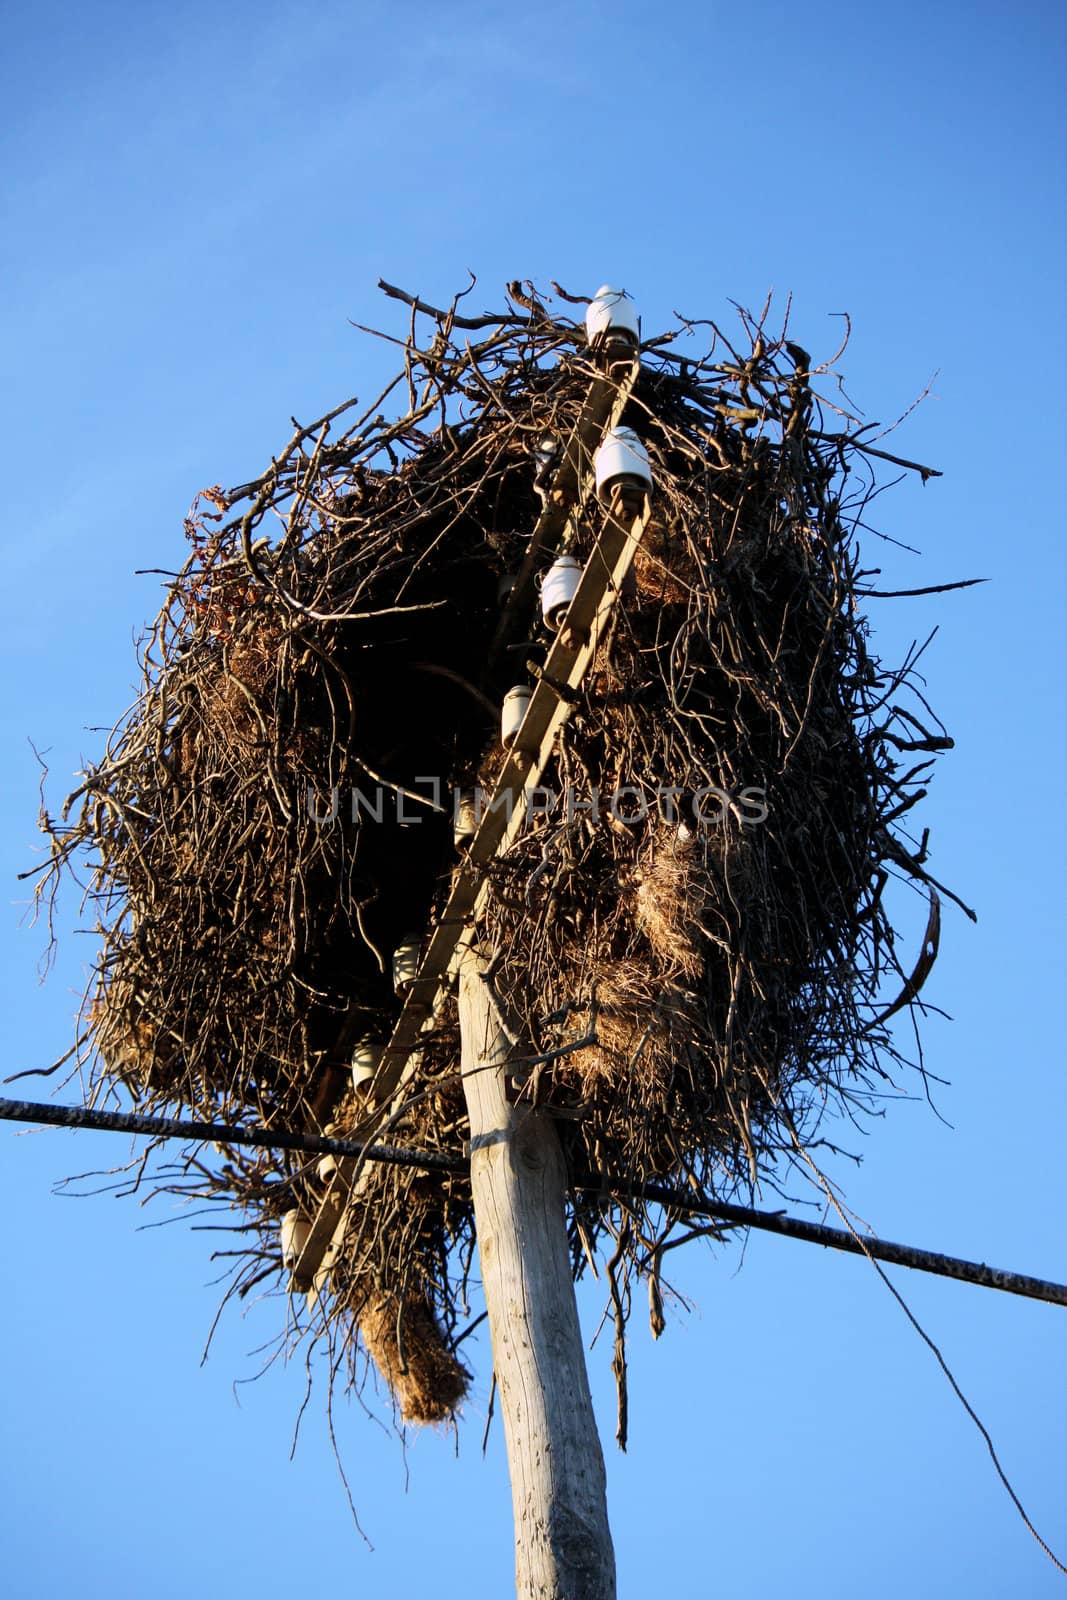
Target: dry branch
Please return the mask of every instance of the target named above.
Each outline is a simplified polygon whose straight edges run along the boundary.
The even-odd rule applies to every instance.
[[[557,531],[582,563],[598,545],[604,509],[566,517],[574,479],[545,477],[536,452],[545,436],[571,438],[597,368],[580,327],[517,283],[508,293],[529,312],[465,317],[383,284],[411,312],[401,371],[369,408],[350,400],[293,434],[256,480],[199,494],[185,525],[191,551],[142,647],[143,691],[59,816],[43,818],[52,853],[38,892],[46,905],[69,867],[86,873],[101,944],[78,1055],[94,1105],[129,1095],[144,1113],[175,1111],[254,1128],[366,1134],[366,1105],[348,1079],[353,1047],[365,1036],[387,1037],[399,1010],[389,960],[406,935],[431,931],[458,864],[450,812],[453,789],[492,786],[503,761],[491,712],[513,683],[542,671],[550,642],[526,587],[518,636],[501,627],[498,588],[510,573],[545,570],[553,552],[529,547],[541,505],[562,495]],[[899,952],[886,884],[903,875],[937,906],[925,853],[902,830],[947,739],[914,688],[916,654],[895,671],[871,653],[856,532],[877,489],[870,456],[933,474],[865,443],[827,394],[836,374],[769,329],[766,310],[739,351],[714,324],[690,322],[649,341],[625,419],[647,443],[657,483],[645,542],[542,778],[559,803],[524,829],[494,864],[481,938],[499,952],[496,981],[538,1057],[516,1092],[554,1113],[570,1172],[609,1171],[638,1183],[683,1183],[720,1202],[774,1178],[794,1127],[812,1141],[828,1108],[855,1115],[905,1067],[886,1023],[897,1008],[916,1007],[935,952]],[[346,1222],[343,1258],[306,1324],[360,1375],[360,1330],[410,1417],[444,1416],[458,1404],[465,1379],[454,1350],[466,1323],[474,1222],[468,1174],[377,1170]],[[211,1162],[194,1146],[156,1184],[237,1211],[245,1252],[234,1267],[237,1293],[259,1279],[287,1210],[315,1213],[329,1179],[292,1149],[228,1150]],[[389,1140],[453,1152],[468,1135],[454,1004],[439,1016],[390,1114]],[[601,1247],[613,1259],[617,1305],[674,1227],[671,1209],[605,1192],[576,1198],[569,1217],[575,1273]],[[404,1397],[405,1343],[432,1349],[417,1396]],[[700,328],[709,351],[683,359],[668,344]],[[403,416],[383,410],[398,392],[409,397]]]

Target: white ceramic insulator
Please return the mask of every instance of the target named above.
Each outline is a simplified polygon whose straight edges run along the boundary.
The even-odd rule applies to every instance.
[[[353,1088],[359,1093],[375,1075],[384,1051],[384,1044],[380,1040],[361,1040],[353,1050],[351,1061],[351,1076]]]
[[[463,847],[476,834],[478,823],[478,811],[475,792],[465,790],[460,792],[455,805],[454,818],[454,841],[457,848]]]
[[[283,1263],[287,1270],[293,1270],[307,1241],[311,1226],[309,1218],[298,1209],[292,1209],[282,1216],[280,1226],[280,1239]]]
[[[651,493],[653,481],[647,450],[638,436],[631,429],[620,427],[609,432],[595,454],[595,472],[598,497],[605,500],[609,498],[611,485],[620,479],[629,479],[642,483],[647,493]]]
[[[421,940],[417,935],[410,935],[397,947],[393,957],[393,978],[395,991],[399,994],[403,993],[416,978],[420,962]]]
[[[579,585],[582,569],[578,561],[572,556],[563,556],[553,563],[545,575],[541,592],[542,614],[547,625],[554,631],[558,629]]]
[[[505,697],[502,708],[501,727],[501,741],[505,748],[509,748],[513,742],[529,706],[533,691],[527,686],[523,685],[512,688]]]
[[[640,326],[637,308],[625,291],[605,284],[600,288],[588,307],[586,315],[586,328],[588,341],[592,344],[602,338],[621,339],[636,345],[640,343]]]

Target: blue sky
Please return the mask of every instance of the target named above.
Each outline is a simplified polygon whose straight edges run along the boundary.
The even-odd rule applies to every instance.
[[[945,469],[926,489],[906,483],[880,501],[880,527],[924,555],[871,542],[887,588],[985,575],[985,588],[876,609],[876,639],[888,659],[938,625],[926,662],[931,698],[957,740],[924,807],[937,873],[980,910],[977,928],[949,909],[930,997],[956,1020],[930,1019],[924,1039],[946,1127],[921,1102],[898,1105],[861,1140],[862,1167],[834,1169],[855,1209],[882,1235],[1067,1280],[1064,1234],[1064,618],[1064,12],[1056,5],[702,5],[299,5],[85,4],[5,12],[2,266],[3,542],[3,965],[6,1070],[43,1064],[67,1046],[81,973],[92,952],[68,895],[57,970],[39,987],[43,930],[26,926],[16,873],[34,859],[38,771],[28,739],[49,752],[52,804],[133,695],[133,634],[156,607],[156,580],[132,574],[181,559],[181,517],[199,487],[251,477],[290,430],[383,376],[389,355],[350,328],[349,319],[401,330],[376,277],[445,298],[474,270],[487,308],[515,275],[583,290],[617,279],[638,297],[648,331],[678,311],[730,321],[732,305],[793,294],[792,331],[813,352],[831,353],[846,309],[855,333],[841,370],[869,419],[894,420],[938,372],[929,398],[895,436],[901,452]],[[334,1419],[369,1551],[352,1530],[316,1391],[292,1463],[289,1444],[305,1381],[300,1363],[255,1375],[282,1313],[277,1299],[225,1321],[207,1366],[198,1364],[216,1302],[208,1236],[108,1196],[74,1202],[49,1192],[60,1176],[124,1161],[128,1143],[106,1135],[0,1132],[6,1251],[0,1506],[6,1591],[14,1598],[268,1595],[347,1584],[386,1600],[423,1590],[477,1600],[510,1592],[510,1505],[498,1425],[481,1457],[487,1362],[460,1435],[397,1440],[353,1402]],[[785,1585],[798,1597],[1054,1594],[1061,1587],[1000,1489],[980,1439],[871,1268],[800,1244],[753,1236],[745,1249],[689,1253],[674,1268],[695,1309],[674,1314],[657,1348],[635,1322],[629,1456],[614,1452],[609,1347],[589,1357],[605,1441],[622,1598],[655,1592],[748,1597]],[[1062,1559],[1067,1542],[1067,1322],[1055,1308],[897,1272],[898,1282],[990,1429],[1016,1490]],[[594,1295],[582,1305],[591,1338],[600,1310]]]

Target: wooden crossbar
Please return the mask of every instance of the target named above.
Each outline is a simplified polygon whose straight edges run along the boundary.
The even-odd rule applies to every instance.
[[[417,1069],[419,1037],[432,1028],[454,981],[465,930],[473,926],[489,892],[489,866],[510,847],[526,822],[531,795],[550,760],[555,739],[608,624],[621,585],[645,529],[650,507],[647,498],[635,513],[616,498],[553,643],[495,787],[463,859],[455,873],[448,901],[436,922],[416,976],[405,993],[401,1010],[367,1094],[372,1108],[352,1136],[362,1142],[378,1134],[398,1091]],[[622,373],[597,374],[564,455],[500,625],[493,649],[502,649],[531,585],[538,557],[571,540],[594,488],[593,456],[605,433],[619,424],[640,367],[635,359]],[[308,1292],[311,1307],[323,1292],[343,1242],[349,1200],[359,1193],[364,1177],[355,1157],[340,1160],[293,1272],[294,1286]]]

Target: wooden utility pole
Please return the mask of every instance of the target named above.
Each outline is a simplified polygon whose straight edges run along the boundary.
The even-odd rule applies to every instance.
[[[616,482],[596,544],[585,565],[480,822],[465,851],[370,1088],[371,1111],[355,1136],[373,1142],[384,1112],[414,1072],[420,1039],[435,1023],[458,976],[463,1078],[471,1133],[471,1186],[480,1259],[512,1483],[518,1600],[615,1600],[615,1563],[607,1515],[604,1463],[590,1397],[565,1224],[566,1170],[555,1127],[547,1112],[508,1103],[503,1068],[517,1045],[468,940],[490,891],[489,869],[527,821],[527,799],[551,759],[557,735],[612,620],[616,601],[650,516],[650,497],[641,479],[637,490]],[[595,375],[525,555],[490,655],[496,661],[530,597],[535,569],[557,548],[576,549],[587,504],[597,489],[595,456],[609,434],[619,427],[640,370],[635,350]],[[316,1305],[343,1248],[356,1159],[344,1157],[318,1210],[292,1275]]]
[[[459,994],[463,1081],[471,1133],[471,1181],[481,1270],[512,1485],[518,1600],[615,1600],[615,1558],[608,1524],[604,1462],[593,1411],[573,1283],[564,1214],[566,1171],[555,1126],[547,1112],[509,1103],[505,1091],[505,1065],[515,1052],[516,1040],[504,1022],[480,957],[468,947],[460,963]]]

